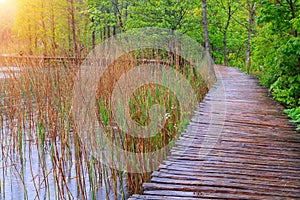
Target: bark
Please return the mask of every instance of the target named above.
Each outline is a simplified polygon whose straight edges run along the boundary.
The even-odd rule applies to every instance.
[[[71,20],[69,14],[68,16],[68,56],[72,55],[73,50],[72,49],[71,45],[72,41],[71,30]]]
[[[107,29],[107,38],[110,38],[111,36],[111,28],[108,24]]]
[[[117,26],[115,24],[113,27],[113,36],[116,35],[117,31]]]
[[[202,21],[204,29],[205,46],[207,58],[208,58],[208,62],[211,63],[212,63],[212,62],[210,54],[210,42],[208,30],[207,15],[207,4],[206,0],[202,0],[202,9],[203,7],[202,15],[203,19]]]
[[[96,45],[96,37],[95,33],[96,35],[94,28],[92,31],[92,49],[94,49]],[[94,18],[93,17],[91,21],[94,25],[95,21]]]
[[[295,2],[297,1],[293,2],[293,0],[286,0],[289,5],[291,11],[292,17],[292,19],[295,19],[296,18],[295,7]],[[298,37],[297,29],[296,31],[293,27],[293,33],[294,37]],[[298,58],[298,63],[299,73],[300,71],[300,55]]]
[[[295,9],[295,5],[293,1],[294,0],[287,0],[287,2],[289,5],[291,11],[292,17],[292,19],[295,19],[296,17]],[[296,30],[294,28],[293,33],[293,34],[296,38],[298,34]]]
[[[47,56],[48,52],[47,54],[47,31],[45,22],[44,7],[45,9],[44,1],[42,1],[41,10],[42,8],[41,15],[41,20],[43,32],[42,41],[44,49],[43,48],[44,52],[43,55],[46,56]]]
[[[28,44],[29,48],[29,55],[32,55],[33,54],[32,47],[32,41],[31,26],[29,22],[28,27],[28,35],[29,33],[28,38],[29,46]]]
[[[71,11],[70,9],[71,15],[71,26],[73,45],[73,53],[76,59],[77,58],[78,60],[79,55],[77,43],[76,28],[75,13],[75,9],[74,0],[70,0],[71,6]],[[77,65],[77,60],[76,63]]]
[[[250,16],[248,32],[248,37],[246,53],[246,61],[245,59],[247,73],[251,72],[250,71],[250,69],[251,65],[250,67],[251,62],[250,64],[251,48],[251,38],[253,30],[254,19],[255,9],[255,2],[252,2],[250,8],[249,12]],[[248,0],[248,2],[250,6],[250,2]]]
[[[53,0],[50,2],[51,10],[50,14],[51,24],[51,35],[52,45],[51,43],[52,49],[52,56],[56,57],[56,50],[57,46],[56,42],[56,38],[55,34],[56,28],[55,23],[56,25],[55,16],[55,12],[54,14],[55,7],[54,9],[55,4],[53,1]]]
[[[113,28],[113,35],[116,35],[118,31],[118,28],[121,27],[122,21],[121,14],[119,10],[119,1],[117,0],[113,0],[112,2],[113,6],[114,14],[116,20],[116,24]]]
[[[227,32],[229,27],[232,14],[231,9],[231,5],[229,5],[228,8],[228,16],[225,27],[224,26],[223,37],[224,53],[223,51],[224,57],[224,65],[226,66],[228,65],[227,50]]]

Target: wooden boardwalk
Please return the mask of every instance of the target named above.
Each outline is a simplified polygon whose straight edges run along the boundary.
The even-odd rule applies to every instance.
[[[218,81],[200,105],[189,125],[172,150],[171,154],[160,166],[158,171],[152,173],[151,183],[143,183],[144,193],[141,195],[135,194],[129,199],[151,199],[155,200],[176,199],[184,200],[203,199],[300,199],[300,132],[295,131],[295,126],[289,123],[289,119],[283,112],[283,108],[270,98],[267,91],[258,85],[258,81],[234,68],[217,66],[216,70]]]

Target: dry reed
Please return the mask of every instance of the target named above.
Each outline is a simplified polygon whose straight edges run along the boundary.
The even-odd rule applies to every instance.
[[[1,159],[0,195],[5,198],[8,185],[14,185],[6,181],[8,176],[16,176],[22,185],[25,199],[32,198],[33,193],[36,199],[61,199],[66,198],[95,199],[99,198],[99,188],[105,188],[104,192],[107,199],[124,199],[131,193],[137,193],[142,191],[142,182],[150,180],[150,173],[127,173],[106,166],[90,154],[82,143],[76,127],[72,113],[72,98],[74,81],[79,68],[68,62],[48,62],[32,60],[27,60],[23,62],[19,61],[13,64],[21,71],[12,70],[8,73],[9,77],[1,79],[0,92],[0,117]],[[149,123],[148,111],[152,105],[159,104],[165,107],[168,114],[166,123],[159,133],[154,137],[144,139],[131,136],[124,133],[115,123],[110,106],[110,100],[113,88],[122,75],[143,62],[153,60],[165,62],[185,76],[195,91],[200,102],[208,90],[201,75],[197,73],[189,63],[185,63],[182,58],[176,57],[170,61],[167,52],[155,52],[151,50],[133,52],[122,57],[111,65],[99,81],[99,89],[97,93],[98,107],[98,120],[103,127],[110,139],[125,150],[138,153],[152,152],[170,144],[170,141],[177,138],[188,122],[189,118],[180,119],[180,105],[173,92],[162,86],[154,84],[144,85],[136,90],[130,101],[131,118],[142,126]],[[32,188],[28,188],[28,181],[32,183]],[[157,160],[158,164],[163,160]]]

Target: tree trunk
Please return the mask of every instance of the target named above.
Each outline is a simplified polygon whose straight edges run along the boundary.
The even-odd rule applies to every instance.
[[[224,65],[226,66],[228,65],[227,50],[227,31],[230,24],[230,22],[232,14],[231,9],[231,5],[229,5],[228,8],[228,16],[226,24],[224,28],[223,34],[223,38],[224,52],[223,51],[224,57]]]
[[[227,50],[227,29],[225,29],[223,35],[223,42],[224,50],[223,48],[224,63],[225,66],[228,66]]]
[[[44,49],[43,48],[44,53],[43,51],[43,56],[47,56],[48,52],[47,54],[47,31],[45,21],[45,17],[44,13],[45,9],[44,1],[42,1],[41,8],[42,12],[41,10],[41,20],[43,33],[42,36],[42,41]]]
[[[92,33],[92,49],[94,49],[96,45],[96,39],[95,30],[94,29],[96,28],[93,28]],[[91,19],[92,24],[96,23],[95,22],[94,18]]]
[[[295,19],[296,18],[295,7],[295,2],[294,4],[293,0],[287,0],[287,2],[289,5],[291,11],[292,17],[292,19]],[[296,31],[293,27],[293,34],[296,38],[298,36],[297,29]]]
[[[115,36],[117,32],[117,26],[115,24],[113,27],[113,36]]]
[[[122,24],[121,13],[119,13],[119,1],[117,0],[113,0],[115,1],[112,1],[114,13],[115,18],[116,22],[116,23],[113,28],[113,35],[116,35],[119,27],[121,27],[118,25]]]
[[[111,28],[109,24],[107,27],[107,38],[110,38],[111,36]]]
[[[203,17],[202,21],[204,29],[205,46],[207,56],[208,60],[208,61],[211,65],[212,62],[210,54],[210,42],[208,30],[207,13],[207,4],[206,0],[202,0],[202,9],[203,7],[202,16]]]
[[[295,19],[296,18],[295,5],[296,1],[294,2],[291,0],[286,0],[289,5],[291,11],[292,19]],[[293,29],[293,33],[294,37],[298,37],[298,33],[296,29],[294,27]],[[300,55],[298,58],[298,63],[299,73],[300,71]]]
[[[74,0],[70,0],[71,6],[71,23],[72,31],[73,47],[73,52],[74,56],[76,59],[76,64],[78,63],[77,60],[79,56],[78,48],[77,43],[76,30],[75,13]]]
[[[250,14],[249,26],[248,33],[248,37],[246,53],[246,61],[245,59],[246,69],[248,74],[250,73],[250,69],[251,65],[250,67],[251,62],[250,64],[251,48],[251,38],[253,30],[254,19],[255,9],[255,2],[252,2],[251,5],[249,12]],[[250,3],[248,0],[248,4],[250,5]]]
[[[55,10],[55,7],[54,9],[55,4],[56,3],[52,1],[54,0],[50,1],[50,5],[51,13],[50,11],[51,27],[51,35],[52,39],[51,43],[52,49],[52,56],[56,56],[56,47],[57,49],[56,38],[55,33],[56,29],[55,12],[54,14]]]
[[[29,22],[28,25],[28,35],[29,33],[28,38],[29,46],[28,44],[29,48],[29,55],[33,55],[32,46],[32,39],[31,26]],[[22,51],[21,49],[20,52]]]

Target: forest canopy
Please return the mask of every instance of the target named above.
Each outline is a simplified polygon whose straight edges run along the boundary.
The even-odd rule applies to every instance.
[[[85,57],[98,43],[118,33],[141,27],[159,27],[181,32],[188,35],[205,47],[205,30],[203,24],[208,23],[209,49],[215,63],[239,68],[259,77],[262,85],[268,87],[274,98],[287,108],[286,112],[291,116],[294,122],[300,123],[300,2],[296,0],[223,0],[202,1],[194,0],[46,0],[8,0],[0,2],[0,54],[18,55],[22,51],[22,55],[47,56],[60,56]],[[207,19],[203,18],[203,8],[205,8]]]

